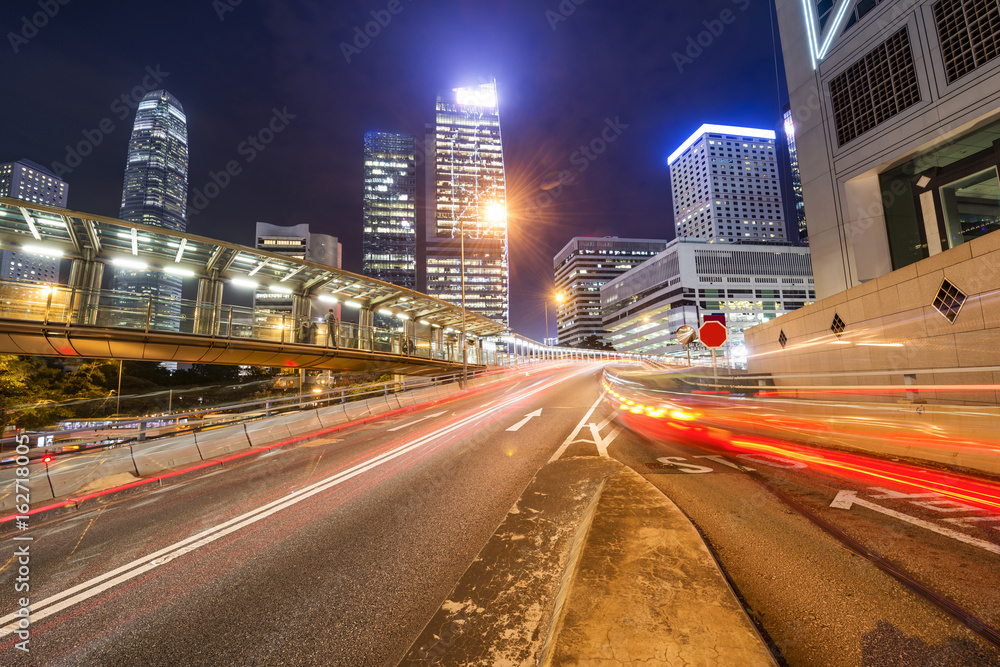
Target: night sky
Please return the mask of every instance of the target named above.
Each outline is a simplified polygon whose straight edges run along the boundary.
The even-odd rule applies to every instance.
[[[346,270],[361,272],[363,133],[370,130],[412,132],[422,141],[425,123],[433,121],[437,93],[497,78],[509,198],[512,327],[539,340],[543,334],[542,298],[552,291],[552,256],[574,235],[673,238],[666,156],[704,122],[777,129],[784,92],[776,81],[769,3],[762,0],[710,0],[698,3],[592,0],[440,0],[290,1],[226,0],[173,1],[5,0],[0,17],[5,38],[0,57],[5,80],[0,161],[26,158],[47,166],[77,164],[61,176],[70,183],[69,208],[117,217],[134,104],[147,89],[166,88],[184,104],[189,129],[189,202],[232,159],[242,170],[197,216],[189,217],[188,232],[252,245],[256,220],[285,225],[309,222],[316,231],[340,237]],[[288,125],[251,160],[243,142],[269,124],[277,109]],[[600,136],[609,121],[621,130],[602,153],[587,159],[578,149]],[[373,21],[372,11],[387,24],[358,51],[354,29]],[[544,191],[564,169],[574,175],[573,183]],[[83,143],[89,154],[67,163],[67,148]],[[23,17],[33,17],[42,28],[25,28]],[[418,168],[418,192],[423,194],[423,170]],[[55,15],[43,22],[41,4]]]

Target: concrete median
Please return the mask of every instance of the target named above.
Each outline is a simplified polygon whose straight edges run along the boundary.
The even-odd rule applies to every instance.
[[[367,417],[371,415],[370,408],[366,401],[354,401],[345,404],[344,407],[345,412],[348,421],[353,421]]]
[[[141,476],[154,475],[173,468],[202,460],[193,433],[133,445],[133,455],[136,469]]]
[[[284,417],[289,432],[293,438],[305,436],[323,430],[323,425],[318,416],[317,410],[309,410],[301,412],[291,413]]]
[[[323,408],[317,409],[317,416],[321,424],[325,428],[330,428],[348,421],[348,416],[345,411],[343,405],[339,404]]]
[[[249,448],[250,444],[243,424],[236,425],[203,431],[196,433],[196,442],[203,459],[207,460],[225,454]]]
[[[124,446],[69,457],[55,460],[49,464],[48,474],[55,497],[60,497],[84,490],[97,490],[89,487],[100,486],[100,480],[118,475],[131,475],[134,479],[138,474],[132,455],[131,447]]]
[[[11,514],[24,498],[17,499],[17,479],[24,480],[25,478],[17,477],[15,466],[0,470],[0,512]],[[30,494],[30,501],[32,505],[41,501],[51,500],[53,497],[46,474],[45,464],[35,463],[28,466],[27,486]]]
[[[281,415],[250,422],[244,424],[247,438],[251,447],[260,447],[291,439],[292,434],[288,427],[289,415]]]

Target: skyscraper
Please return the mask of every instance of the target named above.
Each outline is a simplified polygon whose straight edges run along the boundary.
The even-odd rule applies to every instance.
[[[311,233],[308,222],[292,226],[280,226],[262,222],[256,222],[256,248],[296,259],[303,259],[335,268],[342,268],[342,254],[341,245],[336,237],[324,234]],[[254,297],[254,310],[259,311],[294,314],[296,298],[288,291],[277,291],[273,290],[256,290]],[[313,300],[309,305],[311,317],[320,317],[327,308],[324,304]]]
[[[363,235],[363,275],[411,289],[416,289],[415,160],[415,138],[411,135],[369,131],[364,138],[364,212]]]
[[[653,240],[610,237],[598,238],[574,237],[553,258],[555,288],[557,292],[557,325],[558,345],[578,345],[591,335],[596,335],[602,340],[605,336],[601,313],[600,290],[604,284],[663,251],[668,243],[664,240]]]
[[[157,90],[147,94],[139,104],[129,145],[120,213],[122,220],[181,231],[186,229],[188,170],[188,144],[185,114],[179,101],[166,90]],[[131,267],[116,269],[113,279],[113,289],[133,296],[120,299],[123,308],[135,307],[138,297],[152,298],[153,324],[159,329],[178,330],[180,321],[181,277],[145,270],[140,259]]]
[[[468,309],[507,325],[509,320],[508,234],[506,212],[506,191],[496,82],[455,89],[449,94],[437,97],[435,125],[428,132],[429,153],[427,162],[426,285],[428,294],[459,305],[463,302],[461,272],[463,239],[465,262],[465,304]]]
[[[808,237],[802,187],[801,173],[799,167],[797,150],[795,140],[795,130],[790,106],[786,105],[783,116],[783,126],[786,139],[791,177],[792,194],[794,204],[795,216],[792,221],[796,227],[799,241],[806,241]]]
[[[46,168],[29,160],[22,159],[15,162],[0,164],[0,196],[10,197],[30,202],[63,207],[67,206],[68,184],[57,177]],[[0,278],[36,282],[57,282],[59,278],[59,260],[4,248],[0,261]]]
[[[776,157],[775,132],[767,130],[704,124],[684,142],[668,159],[673,200],[676,235],[681,238],[699,238],[714,242],[788,243]]]

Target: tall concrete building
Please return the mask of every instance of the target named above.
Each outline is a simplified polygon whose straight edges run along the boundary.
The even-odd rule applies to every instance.
[[[337,238],[326,234],[311,233],[309,223],[304,223],[291,226],[280,226],[262,222],[256,222],[255,248],[297,259],[303,259],[335,268],[342,268],[342,247]],[[253,309],[270,313],[295,313],[295,295],[278,287],[273,289],[255,291]],[[312,302],[310,316],[320,317],[327,307],[323,303]]]
[[[66,207],[68,196],[68,184],[53,174],[46,168],[32,161],[22,159],[18,161],[0,164],[0,196],[15,198],[29,202],[62,207]],[[0,260],[0,276],[4,279],[44,283],[59,282],[59,259],[4,248]]]
[[[454,89],[450,94],[437,97],[435,124],[428,129],[427,148],[426,291],[430,295],[461,306],[463,299],[461,272],[463,239],[464,243],[465,304],[468,309],[507,325],[509,320],[508,234],[506,208],[506,189],[496,81],[485,84]]]
[[[802,189],[802,182],[798,159],[798,154],[795,139],[795,129],[790,106],[786,106],[783,115],[783,127],[787,149],[791,182],[791,198],[794,215],[790,216],[789,232],[795,231],[798,240],[804,242],[808,241],[808,233]]]
[[[416,195],[415,138],[411,135],[382,132],[368,132],[364,138],[364,210],[363,233],[363,275],[411,289],[416,289],[416,223],[415,219]]]
[[[776,0],[778,18],[806,208],[809,212],[809,236],[819,297],[827,297],[954,248],[1000,229],[1000,147],[1000,4],[995,0],[889,0],[838,4],[800,0]]]
[[[127,221],[182,231],[186,230],[188,171],[188,145],[186,117],[179,101],[165,89],[147,93],[138,106],[128,150],[120,213],[120,218]],[[153,299],[153,326],[160,329],[178,330],[180,325],[182,280],[180,276],[156,272],[146,268],[139,252],[141,243],[138,239],[133,246],[133,258],[122,258],[113,276],[113,290],[129,295],[118,298],[123,309],[134,309],[144,297]]]
[[[664,250],[667,244],[666,240],[656,240],[609,237],[600,238],[574,237],[553,257],[554,275],[557,299],[556,320],[558,344],[575,346],[581,343],[589,336],[596,335],[600,340],[605,338],[601,314],[600,291],[603,285],[614,278],[642,263]]]
[[[921,401],[997,403],[997,374],[984,376],[981,369],[1000,366],[1000,352],[990,343],[1000,335],[1000,305],[997,300],[1000,233],[1000,4],[997,0],[891,0],[816,4],[800,0],[777,0],[776,5],[809,228],[818,302],[789,315],[747,331],[750,371],[770,374],[778,386],[857,384],[888,386],[899,384],[985,386],[985,391],[918,392]],[[863,400],[898,401],[899,393],[862,392]]]
[[[694,132],[668,159],[673,199],[675,232],[679,238],[697,238],[713,242],[787,243],[787,237],[776,153],[775,133],[769,130],[705,124]]]
[[[730,338],[727,349],[740,357],[746,329],[808,305],[815,299],[809,248],[800,246],[764,244],[722,244],[699,239],[675,239],[658,255],[604,284],[600,291],[603,324],[608,342],[619,352],[661,355],[683,355],[686,349],[676,339],[676,330],[682,325],[700,327],[706,314],[724,314]],[[704,353],[705,349],[698,343],[694,351]]]

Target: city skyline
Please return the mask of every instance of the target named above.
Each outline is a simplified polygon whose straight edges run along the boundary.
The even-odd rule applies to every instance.
[[[351,41],[355,27],[371,19],[368,8],[329,9],[307,4],[260,9],[244,4],[220,16],[209,6],[195,9],[150,5],[148,11],[159,12],[161,29],[133,31],[134,16],[105,5],[86,12],[72,4],[15,55],[10,50],[12,84],[25,87],[36,111],[12,108],[8,127],[36,128],[27,132],[8,132],[5,159],[27,157],[45,165],[65,165],[61,177],[74,185],[74,207],[104,215],[117,215],[121,190],[121,161],[127,148],[132,113],[147,91],[165,87],[184,101],[189,120],[191,198],[202,192],[190,231],[253,245],[253,222],[261,218],[280,224],[307,222],[343,240],[345,269],[362,271],[362,232],[359,208],[364,186],[355,147],[365,132],[383,130],[423,136],[424,125],[433,118],[436,91],[477,84],[495,75],[504,116],[504,148],[508,169],[511,264],[512,327],[541,338],[544,327],[541,292],[551,288],[551,257],[573,236],[670,237],[666,155],[684,138],[685,130],[706,120],[777,128],[780,112],[776,83],[756,74],[775,68],[773,48],[758,35],[770,30],[767,6],[734,6],[738,21],[681,71],[671,65],[712,14],[699,17],[671,7],[585,5],[554,27],[541,7],[528,3],[470,7],[447,1],[436,7],[409,6],[348,64],[338,44]],[[705,100],[697,109],[675,105],[677,85]],[[71,36],[85,29],[94,37],[84,59]],[[416,142],[419,198],[426,147]],[[609,52],[635,54],[628,64],[603,58]],[[724,96],[717,93],[717,72],[733,88]],[[11,25],[28,9],[19,5],[9,7]],[[726,53],[737,48],[743,55],[735,67]],[[182,49],[170,35],[190,35]],[[75,99],[71,109],[58,102],[64,94]],[[602,147],[602,132],[616,139]]]

